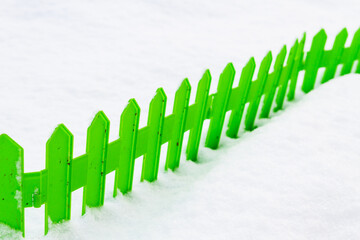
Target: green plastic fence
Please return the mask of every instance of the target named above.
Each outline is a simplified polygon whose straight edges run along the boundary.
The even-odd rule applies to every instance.
[[[256,63],[252,57],[242,70],[238,86],[232,89],[235,73],[234,65],[230,63],[226,66],[220,77],[216,93],[209,95],[211,76],[207,69],[197,86],[195,104],[189,105],[191,86],[186,78],[176,92],[172,115],[165,116],[166,95],[162,88],[158,89],[150,104],[147,126],[139,129],[140,108],[134,99],[131,99],[121,116],[119,139],[109,143],[109,120],[102,111],[97,114],[88,129],[87,138],[86,153],[73,159],[73,135],[62,123],[58,126],[46,144],[46,168],[38,172],[23,173],[23,148],[5,134],[0,135],[0,222],[24,233],[24,208],[33,207],[38,208],[45,203],[45,235],[48,231],[48,220],[57,223],[70,219],[71,207],[71,193],[83,186],[83,215],[87,207],[98,207],[104,205],[104,197],[106,174],[115,171],[114,198],[120,190],[123,195],[132,190],[134,163],[136,158],[143,156],[141,179],[151,182],[157,180],[161,145],[168,142],[165,169],[175,170],[179,167],[184,133],[190,130],[186,153],[186,158],[193,161],[197,160],[200,139],[204,120],[211,119],[205,142],[206,147],[214,149],[218,147],[226,113],[231,112],[226,135],[236,139],[242,119],[246,130],[254,130],[256,117],[268,118],[274,103],[274,111],[282,109],[286,94],[289,101],[294,99],[298,75],[301,70],[305,71],[302,87],[303,92],[307,93],[314,89],[316,79],[319,68],[326,68],[320,83],[324,83],[335,77],[337,66],[342,65],[341,76],[350,73],[355,62],[360,60],[360,28],[355,34],[350,46],[345,48],[345,44],[348,34],[345,28],[337,36],[331,50],[324,49],[327,36],[323,29],[313,39],[309,53],[304,54],[305,34],[300,41],[296,40],[288,55],[286,45],[282,48],[275,60],[273,72],[269,73],[273,57],[270,51],[261,62],[256,81],[252,81]],[[249,104],[244,119],[243,112],[247,103]],[[354,71],[360,74],[360,63]],[[258,114],[261,98],[264,101]]]

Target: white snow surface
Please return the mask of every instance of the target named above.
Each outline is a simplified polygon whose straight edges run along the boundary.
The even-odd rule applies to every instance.
[[[111,122],[110,137],[112,141],[118,137],[119,117],[129,98],[136,98],[141,108],[141,127],[145,125],[149,103],[157,87],[163,87],[168,96],[167,114],[171,112],[174,94],[182,79],[188,77],[193,87],[192,104],[197,83],[207,67],[213,75],[212,92],[214,92],[219,74],[228,62],[233,62],[237,72],[235,81],[237,85],[241,68],[252,55],[259,63],[268,50],[273,50],[274,59],[283,44],[291,45],[305,30],[308,34],[306,50],[314,34],[322,27],[328,32],[327,50],[331,47],[335,35],[345,26],[349,31],[348,47],[354,31],[359,27],[359,1],[311,1],[259,0],[243,2],[231,0],[219,1],[123,1],[75,0],[70,2],[55,0],[14,1],[4,0],[0,2],[0,107],[2,114],[0,121],[0,133],[6,133],[25,149],[25,172],[42,170],[45,165],[45,143],[58,123],[64,123],[75,136],[74,157],[85,153],[86,131],[96,111],[104,110]],[[82,196],[81,190],[72,194],[72,221],[58,225],[52,225],[48,237],[43,237],[43,209],[26,209],[26,236],[30,239],[276,239],[360,239],[360,233],[360,129],[358,125],[360,117],[359,75],[348,75],[331,81],[305,96],[300,95],[294,103],[285,104],[285,110],[272,115],[271,119],[259,121],[260,127],[252,132],[242,132],[239,139],[233,140],[223,136],[220,148],[215,151],[201,147],[198,163],[187,162],[182,157],[180,169],[174,173],[163,171],[165,146],[158,181],[151,184],[138,182],[142,160],[137,158],[133,190],[129,195],[112,198],[113,174],[108,175],[105,205],[97,209],[88,209],[86,216],[80,217]],[[0,238],[20,237],[6,226],[0,224]],[[204,138],[207,128],[206,122],[203,133]]]

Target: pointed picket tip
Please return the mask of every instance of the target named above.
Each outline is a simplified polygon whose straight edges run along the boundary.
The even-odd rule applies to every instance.
[[[209,70],[207,69],[204,73],[202,77],[198,83],[197,87],[196,100],[194,101],[198,101],[198,97],[204,95],[204,94],[208,95],[209,89],[210,89],[211,79],[212,78]]]
[[[337,38],[338,36],[347,37],[348,35],[348,31],[346,27],[344,28],[338,33]]]
[[[209,80],[211,80],[212,77],[209,69],[206,69],[201,80],[205,78]]]
[[[52,140],[57,138],[60,137],[65,137],[71,139],[73,138],[73,135],[69,130],[64,124],[59,124],[55,129],[51,136],[48,140],[46,144],[49,145]]]
[[[230,62],[230,63],[227,64],[223,72],[225,73],[226,71],[226,73],[229,72],[232,74],[235,74],[235,69],[233,65],[234,64]]]
[[[286,56],[287,50],[287,46],[285,45],[284,44],[280,51],[277,57],[277,58],[281,58]]]
[[[256,67],[256,63],[254,57],[251,57],[245,66],[245,67],[249,67],[254,68]]]
[[[306,40],[306,35],[307,37],[306,32],[305,33],[304,31],[303,36],[300,42],[299,43],[299,44],[302,43],[304,44]]]
[[[202,77],[198,83],[198,91],[200,87],[202,90],[201,86],[206,86],[206,90],[208,90],[210,87],[211,78],[212,78],[211,74],[209,70],[208,68],[204,73]]]
[[[284,45],[280,51],[276,58],[275,63],[274,69],[275,69],[282,66],[286,56],[287,50],[286,45]]]
[[[286,55],[287,51],[287,47],[288,46],[284,45],[281,50],[279,55],[282,54]]]
[[[188,79],[189,78],[185,78],[182,82],[180,88],[182,88],[191,89],[191,85]]]
[[[191,90],[191,86],[189,81],[186,77],[182,82],[180,86],[176,92],[176,95],[180,94],[187,91]]]
[[[1,134],[0,137],[0,146],[13,147],[14,149],[18,149],[19,151],[23,151],[23,148],[16,142],[10,137],[6,134]]]
[[[96,125],[102,125],[109,126],[107,125],[111,122],[110,121],[103,111],[99,111],[95,116],[90,126],[88,127],[90,128]]]
[[[294,43],[290,49],[289,55],[287,59],[288,63],[291,59],[291,57],[289,56],[295,55],[298,47],[299,45],[299,41],[297,38]]]
[[[342,47],[344,47],[346,40],[348,36],[348,32],[346,28],[343,28],[337,35],[334,42],[333,48],[335,48],[340,45],[342,45]],[[334,45],[337,44],[337,46]],[[342,56],[337,56],[340,57]]]
[[[266,56],[266,58],[268,58],[272,60],[273,56],[272,57],[272,53],[273,52],[269,51]]]
[[[300,45],[299,44],[299,39],[296,39],[293,45],[293,47],[296,46]]]
[[[164,100],[163,101],[164,103],[167,99],[167,97],[164,90],[162,89],[164,88],[159,88],[156,90],[156,94],[153,98],[151,102],[156,101],[158,99]]]
[[[273,61],[272,60],[272,53],[270,50],[265,57],[263,59],[261,63],[261,65],[265,64],[265,63]]]
[[[136,116],[140,114],[140,108],[138,104],[134,98],[133,98],[129,100],[127,105],[121,115],[121,121],[122,121],[130,115],[134,115],[133,114]]]
[[[128,104],[125,109],[124,112],[127,111],[129,111],[133,112],[138,113],[140,112],[140,108],[137,102],[134,98],[130,99],[130,101],[129,99]]]
[[[319,40],[325,41],[327,39],[327,35],[324,29],[322,29],[314,36],[313,41],[317,40],[321,41]]]
[[[232,63],[230,63],[232,62],[228,63],[222,72],[220,76],[219,83],[217,88],[218,90],[222,88],[224,88],[224,91],[227,87],[226,86],[228,81],[233,81],[235,74],[235,69]],[[224,83],[221,83],[222,82]]]
[[[316,35],[317,36],[323,36],[327,37],[326,31],[322,28]]]
[[[243,80],[241,80],[244,76],[248,77],[251,77],[250,81],[252,81],[253,74],[255,70],[256,66],[255,60],[252,56],[243,68],[241,72],[240,82],[241,81]]]

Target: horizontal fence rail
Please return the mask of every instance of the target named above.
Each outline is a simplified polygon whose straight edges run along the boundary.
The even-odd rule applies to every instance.
[[[251,131],[256,128],[256,117],[268,118],[271,112],[281,110],[286,97],[291,102],[295,97],[295,92],[299,71],[305,71],[301,90],[306,93],[313,91],[319,68],[326,68],[320,83],[325,83],[334,77],[338,67],[342,65],[340,75],[348,74],[360,59],[360,29],[355,33],[350,46],[344,47],[348,34],[345,27],[336,37],[331,50],[324,50],[327,36],[323,29],[316,34],[308,52],[304,53],[305,33],[301,40],[297,39],[288,54],[285,45],[275,59],[273,71],[269,72],[273,57],[271,51],[266,55],[260,65],[256,80],[252,80],[255,69],[255,61],[252,57],[242,69],[238,86],[232,89],[235,73],[234,65],[230,62],[220,75],[217,92],[209,95],[211,75],[207,69],[197,85],[195,103],[189,104],[191,86],[186,78],[176,92],[172,115],[165,116],[167,97],[162,88],[158,89],[150,104],[147,125],[139,130],[140,108],[135,100],[131,99],[121,115],[119,137],[116,141],[109,142],[109,120],[102,111],[97,113],[87,132],[86,154],[73,158],[73,135],[62,123],[56,128],[46,144],[46,169],[36,172],[24,173],[24,155],[22,147],[5,134],[0,135],[0,222],[8,225],[13,229],[21,231],[24,237],[24,208],[34,207],[38,208],[45,204],[45,235],[48,231],[49,220],[54,223],[70,220],[72,192],[83,187],[83,203],[82,214],[86,213],[86,207],[98,207],[104,205],[104,198],[106,175],[115,171],[114,198],[119,192],[125,194],[132,190],[135,159],[143,155],[141,181],[154,182],[158,177],[160,150],[163,144],[168,143],[165,169],[175,170],[179,167],[184,133],[189,130],[189,137],[186,149],[186,159],[196,162],[198,153],[203,124],[206,119],[210,120],[205,143],[206,148],[218,149],[226,113],[231,112],[225,135],[236,139],[242,120],[246,130]],[[360,73],[359,62],[354,72]],[[246,104],[248,104],[247,110],[244,114]]]

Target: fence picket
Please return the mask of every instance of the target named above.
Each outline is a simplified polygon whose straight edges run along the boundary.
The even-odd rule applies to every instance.
[[[168,148],[166,161],[165,166],[166,171],[169,167],[173,171],[179,167],[184,131],[186,120],[189,102],[191,87],[188,79],[185,79],[179,88],[176,93],[174,102],[173,113],[175,116],[172,131],[171,138],[168,144]]]
[[[279,83],[279,87],[277,95],[275,100],[276,104],[274,111],[278,111],[278,110],[282,109],[285,98],[286,93],[293,68],[295,60],[297,49],[299,45],[298,39],[297,39],[294,44],[290,51],[287,61],[286,66],[283,70],[280,77]]]
[[[24,163],[23,161],[24,155],[22,147],[20,146],[6,134],[2,134],[0,137],[0,186],[2,187],[0,193],[0,222],[8,225],[13,229],[21,231],[24,237],[24,208],[22,198],[22,193],[23,187],[22,183],[24,172]]]
[[[270,91],[265,95],[264,100],[264,104],[261,110],[260,117],[261,118],[268,118],[270,113],[271,108],[274,98],[276,92],[276,88],[278,87],[281,74],[283,68],[283,64],[285,60],[286,54],[286,47],[285,44],[276,58],[274,66],[273,79],[272,77],[271,87]]]
[[[73,136],[69,130],[61,123],[54,131],[52,135],[46,143],[46,169],[48,173],[47,200],[45,204],[45,235],[48,231],[48,216],[53,223],[58,223],[64,220],[69,220],[71,212],[71,171],[72,163],[73,141]]]
[[[351,72],[354,61],[358,58],[360,60],[360,56],[358,56],[358,54],[360,51],[360,28],[359,28],[354,35],[349,49],[349,53],[346,57],[344,61],[344,64],[340,75],[344,75],[349,73]],[[360,69],[360,62],[358,64],[358,69]],[[359,73],[360,73],[360,71],[356,71]]]
[[[121,149],[119,159],[119,163],[115,175],[114,194],[114,198],[117,194],[117,189],[119,189],[122,194],[126,194],[128,192],[132,190],[133,177],[135,161],[136,145],[140,114],[140,108],[135,100],[136,99],[130,99],[128,104],[121,115],[120,125],[120,129],[119,133],[121,142]]]
[[[205,118],[206,104],[208,99],[211,80],[211,76],[209,70],[206,70],[198,84],[195,102],[196,106],[196,111],[195,116],[191,119],[187,118],[187,121],[194,121],[194,127],[190,130],[188,143],[186,151],[186,156],[187,160],[197,161],[197,158],[200,141],[203,124]]]
[[[245,66],[242,70],[239,82],[239,85],[240,91],[235,100],[237,103],[236,107],[231,113],[228,125],[228,129],[226,133],[227,136],[231,138],[236,138],[240,127],[242,117],[246,102],[247,102],[247,97],[250,90],[252,80],[255,68],[255,61],[253,57],[252,57]]]
[[[311,45],[310,52],[308,52],[305,63],[305,72],[304,79],[302,87],[302,91],[306,93],[307,93],[314,89],[317,74],[323,54],[326,41],[327,37],[326,33],[324,29],[321,29],[314,37]]]
[[[106,175],[105,172],[106,167],[107,151],[109,135],[109,129],[110,121],[102,111],[97,113],[87,131],[87,140],[86,153],[88,157],[87,176],[87,181],[86,185],[83,190],[83,209],[82,213],[85,214],[86,206],[93,207],[97,207],[102,206],[104,202],[105,182]]]
[[[216,149],[218,147],[223,126],[228,102],[230,95],[235,74],[235,70],[233,64],[229,63],[222,72],[220,76],[216,94],[213,101],[212,110],[213,114],[211,118],[207,136],[206,139],[205,146],[212,149]]]
[[[305,46],[306,34],[304,33],[303,37],[299,44],[297,49],[293,67],[290,74],[290,82],[289,91],[287,95],[288,102],[294,100],[298,76],[299,75],[299,71],[301,70],[303,66],[304,46]]]
[[[145,180],[151,182],[155,181],[157,178],[159,166],[160,153],[161,147],[161,140],[165,113],[166,103],[167,98],[163,89],[159,88],[156,93],[150,104],[148,122],[149,132],[147,142],[147,151],[144,155],[142,168],[141,181]]]
[[[336,36],[331,53],[329,60],[328,58],[328,63],[322,80],[321,83],[324,83],[331,79],[335,76],[337,66],[340,63],[348,33],[346,28],[345,28]]]
[[[264,58],[261,63],[258,74],[258,79],[256,80],[257,84],[254,83],[256,82],[252,82],[252,87],[250,88],[256,87],[256,91],[254,91],[256,94],[250,101],[245,119],[245,129],[249,131],[252,131],[255,127],[255,121],[259,105],[265,86],[268,74],[272,60],[272,57],[271,50]]]

